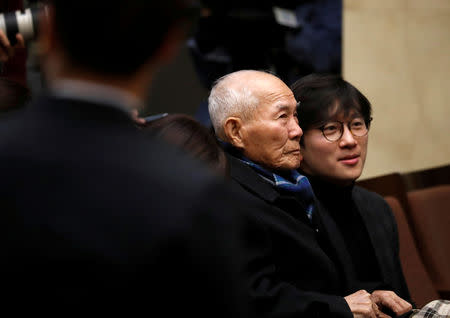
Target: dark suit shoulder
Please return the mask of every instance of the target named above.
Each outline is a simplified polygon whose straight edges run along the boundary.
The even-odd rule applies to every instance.
[[[384,201],[383,197],[377,193],[366,189],[357,185],[355,185],[353,189],[353,194],[363,198],[367,200],[382,200]]]
[[[393,214],[389,206],[382,196],[377,193],[368,190],[359,186],[354,186],[352,194],[354,200],[356,205],[357,205],[358,209],[365,211],[369,213],[374,213],[380,217],[380,213],[391,217]]]
[[[235,203],[233,195],[220,179],[211,173],[200,163],[175,148],[140,133],[124,112],[98,105],[68,104],[52,100],[41,109],[29,110],[19,117],[5,121],[0,138],[0,201],[2,205],[2,234],[3,250],[10,279],[3,285],[9,290],[26,286],[26,296],[21,289],[19,299],[34,308],[47,312],[59,304],[68,308],[114,310],[122,309],[157,312],[162,309],[169,316],[178,316],[185,312],[201,311],[198,316],[205,317],[214,311],[221,317],[240,317],[240,289],[234,262],[240,257],[236,243],[239,219],[234,218]]]

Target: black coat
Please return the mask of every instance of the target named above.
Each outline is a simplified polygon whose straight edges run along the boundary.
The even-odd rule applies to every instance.
[[[166,145],[141,134],[125,112],[105,105],[45,96],[7,121],[0,122],[0,185],[2,281],[3,296],[2,305],[17,312],[28,310],[48,316],[99,313],[104,316],[114,313],[127,315],[137,312],[143,316],[186,317],[243,317],[242,295],[237,280],[235,263],[241,257],[237,250],[235,230],[240,226],[230,211],[237,210],[233,203],[233,196],[220,180],[208,172],[199,164]]]
[[[335,186],[310,178],[314,191],[321,219],[328,231],[328,236],[336,242],[335,246],[337,253],[348,267],[360,266],[374,272],[369,275],[376,280],[369,282],[361,280],[358,276],[362,269],[350,269],[353,281],[349,291],[365,289],[371,292],[376,289],[392,290],[403,299],[411,302],[410,296],[402,270],[399,255],[399,239],[397,225],[393,212],[385,200],[379,195],[358,186],[352,185],[344,188]],[[354,244],[355,259],[351,260],[349,240],[360,241]],[[361,251],[362,246],[366,247],[366,251]],[[367,263],[373,261],[373,265]],[[343,230],[348,232],[343,234]],[[346,240],[343,235],[347,236]]]
[[[345,253],[340,252],[345,249],[343,239],[336,235],[335,226],[321,210],[325,208],[317,201],[312,223],[307,219],[302,202],[291,195],[282,194],[269,183],[261,178],[252,168],[230,155],[229,157],[231,178],[250,196],[255,197],[264,202],[268,208],[250,216],[249,221],[253,226],[252,237],[249,244],[247,275],[249,279],[250,301],[261,317],[354,317],[343,297],[367,286],[359,286],[349,265],[350,260]],[[364,220],[372,223],[375,216],[379,226],[368,226],[382,268],[383,278],[394,287],[403,288],[402,282],[404,282],[398,262],[398,241],[395,224],[391,213],[379,199],[373,195],[367,195],[358,189],[355,198],[365,212]],[[378,215],[373,213],[380,210]]]

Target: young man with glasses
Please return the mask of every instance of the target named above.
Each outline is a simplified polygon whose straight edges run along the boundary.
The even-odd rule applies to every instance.
[[[316,199],[316,210],[325,229],[322,233],[322,239],[329,243],[330,251],[329,255],[340,265],[344,284],[348,294],[360,290],[364,290],[371,294],[372,301],[383,311],[395,316],[405,314],[411,309],[409,292],[402,271],[399,258],[399,241],[396,222],[391,210],[382,197],[354,185],[355,180],[361,175],[367,154],[368,136],[371,120],[371,106],[367,98],[352,85],[336,75],[321,75],[313,74],[300,79],[291,86],[296,99],[299,103],[298,113],[299,123],[303,130],[303,135],[300,142],[301,146],[302,161],[299,170],[310,180]],[[345,297],[351,309],[359,304]]]

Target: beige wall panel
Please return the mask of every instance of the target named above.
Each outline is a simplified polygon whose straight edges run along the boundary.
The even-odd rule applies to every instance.
[[[417,8],[420,4],[416,1],[362,1],[344,0],[343,63],[344,77],[360,89],[372,102],[374,120],[370,134],[369,153],[362,179],[395,171],[405,172],[422,169],[450,163],[450,85],[449,81],[450,69],[450,11],[442,1],[430,1],[431,8]]]
[[[344,0],[344,5],[346,9],[354,9],[361,10],[361,9],[365,10],[370,9],[370,10],[375,9],[395,9],[404,8],[407,6],[408,0]]]
[[[369,10],[376,9],[388,10],[391,9],[424,9],[428,10],[433,9],[450,9],[450,0],[343,0],[346,2],[344,4],[346,9],[355,9],[359,10],[364,9],[364,10],[371,9]]]
[[[409,9],[424,9],[428,10],[439,9],[450,9],[450,0],[408,0],[407,3]]]
[[[407,28],[407,42],[409,50],[409,63],[411,67],[411,76],[413,80],[413,95],[420,105],[420,116],[421,120],[418,124],[417,136],[413,154],[414,160],[418,162],[422,162],[427,166],[436,166],[450,162],[450,8],[442,11],[428,10],[411,10]]]

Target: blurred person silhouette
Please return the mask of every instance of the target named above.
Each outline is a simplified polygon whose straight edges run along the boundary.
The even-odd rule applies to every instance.
[[[313,192],[307,178],[297,172],[301,162],[300,139],[304,133],[298,124],[297,103],[291,90],[280,78],[265,72],[244,70],[231,73],[219,79],[213,88],[209,97],[209,108],[216,135],[220,139],[227,154],[231,180],[245,194],[264,203],[266,209],[249,214],[248,221],[252,223],[253,235],[247,237],[247,265],[246,269],[248,292],[251,306],[260,317],[385,317],[369,293],[356,285],[347,275],[346,267],[336,257],[334,247],[334,237],[329,235],[321,215],[320,206],[316,205]],[[398,305],[403,308],[409,304],[405,302]]]
[[[40,70],[39,59],[38,60],[39,49],[35,43],[36,35],[39,31],[31,20],[26,18],[26,10],[30,9],[35,13],[45,5],[45,0],[2,0],[0,4],[0,14],[4,14],[0,22],[0,76],[16,82],[28,88],[32,97],[36,96],[41,93],[45,85],[44,79]],[[23,31],[28,36],[24,37],[21,33],[13,34],[14,30]],[[13,21],[12,16],[16,16],[16,21]],[[3,31],[8,31],[8,38],[4,32]],[[21,18],[15,13],[20,12],[20,17]],[[31,23],[32,27],[29,27]]]
[[[144,130],[175,145],[194,157],[205,163],[216,172],[223,176],[227,176],[227,165],[225,153],[220,146],[217,140],[212,132],[191,116],[186,114],[168,114],[159,119],[150,121],[142,125]]]
[[[26,69],[27,51],[25,48],[25,43],[22,35],[16,34],[12,41],[13,43],[9,40],[4,32],[0,29],[0,76],[16,82],[23,86],[27,86],[27,74]],[[0,4],[0,13],[8,13],[24,9],[24,5],[23,0],[3,0]]]
[[[39,44],[42,51],[42,65],[49,84],[49,91],[0,125],[0,184],[2,272],[6,274],[1,285],[7,292],[2,303],[5,311],[42,313],[48,316],[109,314],[212,317],[247,317],[238,275],[238,265],[241,255],[237,247],[237,233],[240,222],[235,216],[241,207],[234,204],[235,194],[216,176],[187,156],[182,155],[169,145],[144,135],[135,126],[133,111],[141,105],[156,69],[172,57],[182,38],[182,30],[192,14],[189,4],[184,1],[172,0],[161,2],[134,0],[124,2],[117,0],[48,0],[48,17],[41,21]]]
[[[6,77],[14,80],[22,84],[22,85],[26,84],[26,72],[25,67],[26,59],[25,42],[21,34],[16,34],[16,43],[12,44],[5,34],[1,29],[0,31],[0,68],[2,77]]]
[[[27,100],[31,97],[27,86],[26,67],[27,54],[23,37],[19,34],[16,34],[15,43],[11,43],[4,32],[0,29],[0,111],[3,112],[14,109],[19,106],[24,105]],[[10,0],[0,3],[0,13],[5,13],[23,9],[23,0]]]

